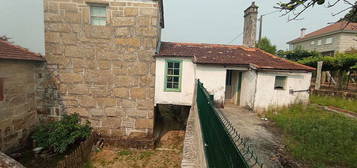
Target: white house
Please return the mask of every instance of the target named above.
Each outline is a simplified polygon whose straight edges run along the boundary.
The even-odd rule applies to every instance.
[[[192,101],[195,84],[195,79],[199,79],[210,93],[214,95],[214,99],[218,106],[224,107],[225,104],[235,104],[241,106],[248,107],[257,111],[263,111],[270,107],[285,106],[297,102],[307,102],[309,95],[308,91],[310,86],[311,74],[315,69],[307,66],[295,63],[273,55],[256,48],[249,48],[242,46],[226,45],[182,43],[162,42],[160,51],[156,56],[155,100],[155,104],[191,105]]]
[[[285,106],[297,102],[307,102],[309,95],[308,91],[310,86],[311,74],[315,69],[304,65],[289,61],[253,47],[255,47],[257,14],[257,7],[254,3],[244,11],[244,23],[243,46],[231,45],[161,42],[157,51],[156,57],[155,96],[155,105],[160,104],[185,105],[191,106],[195,84],[195,79],[199,79],[203,83],[205,87],[214,97],[214,101],[218,106],[222,107],[226,104],[235,104],[241,106],[248,107],[257,111],[263,111],[270,107]]]

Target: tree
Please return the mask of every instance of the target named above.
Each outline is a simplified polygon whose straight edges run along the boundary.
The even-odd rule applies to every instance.
[[[276,54],[276,50],[277,50],[275,45],[272,45],[269,39],[265,37],[263,37],[256,45],[256,47],[261,49],[267,52],[275,55]]]
[[[283,58],[285,58],[294,61],[298,61],[305,58],[310,57],[317,57],[321,54],[315,51],[308,51],[304,50],[300,47],[297,47],[297,48],[291,51],[285,51],[279,50],[277,53],[277,55]]]
[[[340,21],[348,21],[352,22],[357,23],[357,10],[356,8],[352,8],[344,17],[339,20]]]
[[[317,62],[319,61],[323,61],[323,68],[322,66],[323,71],[332,71],[336,73],[337,81],[337,89],[343,89],[344,86],[348,83],[349,77],[347,77],[348,72],[355,71],[357,67],[357,53],[352,53],[350,54],[347,53],[343,54],[338,54],[334,56],[326,56],[308,57],[303,59],[297,62],[299,63],[310,66],[315,67],[317,67]]]
[[[335,16],[345,11],[350,10],[350,12],[345,19],[346,20],[350,22],[354,20],[355,17],[356,19],[357,13],[357,2],[354,0],[335,0],[331,3],[324,0],[288,0],[288,2],[284,2],[278,3],[278,5],[274,7],[284,12],[283,15],[287,15],[291,13],[293,14],[293,17],[288,19],[289,21],[297,19],[304,11],[317,5],[323,5],[327,3],[326,7],[329,8],[334,7],[336,4],[343,3],[347,5],[347,8],[344,9],[331,15]]]

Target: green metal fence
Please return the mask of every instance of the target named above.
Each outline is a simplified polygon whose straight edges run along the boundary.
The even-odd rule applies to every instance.
[[[226,127],[226,123],[222,119],[218,111],[214,107],[213,100],[213,96],[209,95],[202,83],[198,80],[197,89],[197,104],[203,137],[205,153],[207,162],[209,168],[248,168],[249,166],[243,155],[240,151],[235,142],[234,138],[231,137],[229,128]]]

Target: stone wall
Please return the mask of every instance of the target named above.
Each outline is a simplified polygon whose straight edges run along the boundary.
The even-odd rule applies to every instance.
[[[0,60],[0,78],[2,78],[4,82],[4,100],[0,102],[0,151],[6,152],[10,152],[24,145],[30,132],[38,122],[37,113],[36,114],[37,104],[36,105],[37,96],[36,89],[38,85],[39,76],[38,75],[40,63],[25,61],[16,61]]]
[[[82,118],[90,121],[92,126],[103,135],[117,137],[137,136],[141,137],[151,135],[153,130],[154,95],[155,62],[153,57],[159,35],[159,8],[157,2],[151,1],[93,0],[45,0],[45,47],[49,73],[55,81],[58,95],[51,110],[60,113],[79,113]],[[90,24],[90,3],[107,5],[107,26],[94,26]]]

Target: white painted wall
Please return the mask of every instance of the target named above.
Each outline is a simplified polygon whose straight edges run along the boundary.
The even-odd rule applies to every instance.
[[[196,67],[196,79],[200,79],[201,83],[202,82],[209,93],[214,95],[214,100],[217,104],[222,105],[223,105],[225,97],[225,90],[226,74],[226,70],[227,69],[222,66],[212,65],[207,65],[197,64]]]
[[[259,111],[267,110],[270,107],[286,106],[298,102],[307,103],[309,100],[309,92],[296,92],[292,94],[288,93],[290,89],[297,90],[308,90],[310,86],[311,76],[311,72],[307,73],[299,73],[277,72],[258,72],[257,80],[257,84],[255,97],[254,110]],[[279,76],[279,75],[283,76],[287,76],[286,89],[282,90],[275,90],[274,87],[275,80],[275,76]]]
[[[256,89],[256,81],[257,77],[256,72],[255,70],[251,70],[249,71],[244,71],[242,75],[242,79],[240,97],[240,106],[242,106],[252,108],[254,107],[254,97]]]
[[[195,74],[195,70],[194,65],[191,58],[177,57],[171,58],[167,57],[163,58],[158,57],[157,59],[156,57],[156,64],[155,87],[155,105],[158,104],[168,104],[183,105],[187,105],[191,106],[193,96],[195,81],[194,82],[195,78],[194,76]],[[166,61],[167,59],[182,60],[182,65],[183,63],[182,69],[181,92],[168,92],[164,91],[165,86],[165,73]]]

